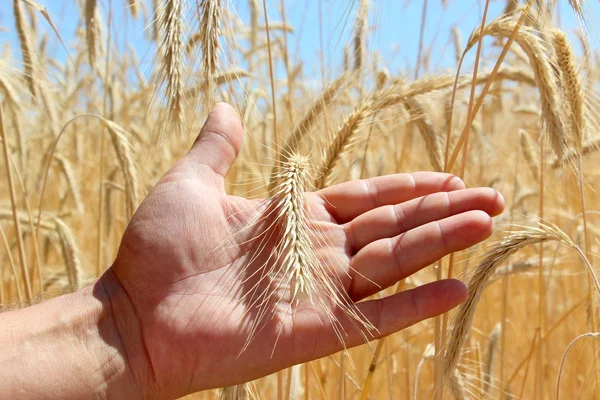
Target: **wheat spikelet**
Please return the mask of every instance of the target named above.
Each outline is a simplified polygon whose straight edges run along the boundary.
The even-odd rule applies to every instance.
[[[523,129],[519,129],[518,135],[519,137],[520,148],[533,176],[536,181],[539,179],[540,173],[540,169],[537,152],[527,131]]]
[[[549,56],[553,54],[536,31],[529,27],[522,27],[516,34],[515,40],[526,54],[531,65],[540,95],[542,117],[551,140],[552,146],[557,157],[562,158],[566,147],[566,137],[558,100],[560,96],[552,73],[553,69],[553,64]],[[498,37],[512,37],[516,22],[508,17],[502,17],[493,21],[485,27],[483,34]],[[479,30],[475,30],[468,41],[466,52],[479,41]]]
[[[585,100],[580,79],[576,70],[573,52],[564,32],[557,29],[551,31],[552,42],[557,59],[557,64],[566,102],[573,138],[578,149],[582,148],[585,137]]]
[[[23,0],[13,0],[13,9],[16,27],[19,39],[23,61],[24,78],[28,85],[29,90],[32,96],[35,97],[37,90],[35,80],[35,68],[37,68],[37,62],[31,41],[31,34],[29,25],[24,15],[21,2]]]
[[[205,109],[209,110],[214,106],[215,98],[216,79],[219,67],[219,47],[220,21],[222,12],[222,8],[221,0],[203,0],[201,3],[202,11],[202,15],[200,23],[200,31],[202,55],[201,64],[201,68],[206,77],[207,87],[205,98]]]

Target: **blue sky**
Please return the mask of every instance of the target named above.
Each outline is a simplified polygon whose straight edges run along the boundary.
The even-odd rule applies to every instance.
[[[340,67],[344,45],[349,41],[358,0],[285,0],[287,21],[296,29],[294,33],[288,35],[289,51],[294,59],[302,58],[305,73],[318,75],[320,70],[319,53],[319,2],[322,7],[322,25],[326,65],[333,70]],[[382,64],[388,68],[412,71],[416,60],[423,2],[414,0],[372,0],[370,23],[374,30],[369,36],[368,48],[381,54]],[[452,68],[454,64],[454,48],[449,34],[452,26],[458,26],[464,41],[481,20],[483,0],[447,0],[448,6],[443,9],[441,0],[429,0],[426,29],[424,39],[425,47],[432,47],[431,62],[432,72]],[[132,21],[124,8],[127,2],[123,0],[98,0],[106,19],[110,2],[113,6],[114,31],[121,46],[128,44],[134,47],[142,63],[149,63],[153,52],[150,43],[145,40],[143,32],[144,26],[140,21]],[[74,0],[36,0],[48,9],[64,39],[68,42],[72,42],[79,11]],[[0,32],[0,43],[8,40],[13,43],[15,57],[19,57],[12,16],[12,1],[0,0],[0,26],[6,27],[9,32]],[[571,34],[579,25],[576,17],[569,8],[567,0],[559,0],[560,26]],[[244,22],[248,20],[248,0],[228,0],[229,5]],[[280,0],[268,1],[269,17],[272,22],[282,20],[278,8]],[[492,0],[488,20],[498,16],[504,7],[506,0]],[[65,51],[55,43],[51,48],[58,59],[65,59]],[[590,15],[599,15],[597,2],[587,2],[591,5]],[[48,29],[44,21],[39,17],[40,29]],[[595,39],[591,42],[594,48],[599,40]]]

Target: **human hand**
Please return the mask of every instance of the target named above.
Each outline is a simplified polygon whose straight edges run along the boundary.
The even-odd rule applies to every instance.
[[[237,384],[258,378],[292,365],[328,355],[341,350],[343,345],[328,324],[322,324],[325,309],[294,313],[292,318],[282,311],[268,318],[257,337],[240,353],[251,330],[254,315],[243,300],[248,291],[241,272],[253,272],[266,263],[264,257],[252,257],[250,249],[258,232],[240,229],[240,224],[256,218],[264,208],[264,202],[226,195],[223,180],[242,145],[242,125],[231,106],[220,104],[215,107],[192,149],[157,184],[139,207],[125,232],[116,261],[100,281],[111,298],[113,317],[136,383],[157,397],[174,397],[200,390]],[[340,286],[362,313],[377,329],[372,339],[387,335],[453,308],[466,298],[466,287],[457,280],[439,281],[381,299],[361,301],[407,277],[449,253],[467,248],[488,237],[493,229],[491,217],[502,212],[504,200],[498,192],[488,188],[466,189],[461,180],[449,174],[423,172],[411,174],[400,174],[344,183],[305,195],[310,223],[320,226],[326,235],[328,245],[313,243],[321,260],[336,260]],[[343,341],[348,348],[364,343],[364,335],[335,309],[347,334]],[[271,238],[265,246],[275,246]]]

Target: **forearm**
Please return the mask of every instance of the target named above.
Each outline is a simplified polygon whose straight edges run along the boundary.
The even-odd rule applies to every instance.
[[[131,367],[120,331],[113,315],[112,299],[108,295],[112,290],[114,297],[119,297],[117,290],[104,276],[100,281],[75,293],[55,298],[33,306],[0,314],[0,393],[0,397],[33,399],[40,398],[122,398],[133,399],[143,397],[141,388]]]

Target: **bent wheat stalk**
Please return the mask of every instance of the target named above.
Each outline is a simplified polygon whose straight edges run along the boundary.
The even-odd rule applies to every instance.
[[[511,232],[503,241],[489,251],[486,256],[477,266],[476,271],[469,283],[469,296],[459,309],[455,318],[447,349],[444,372],[447,379],[451,379],[453,375],[465,341],[469,335],[476,307],[482,295],[488,281],[493,275],[499,265],[511,256],[525,247],[549,241],[557,241],[574,249],[583,260],[593,280],[596,289],[600,294],[600,285],[590,264],[580,248],[562,231],[555,224],[541,222],[535,227],[525,227],[520,231]]]
[[[559,367],[557,379],[556,392],[556,399],[559,400],[560,396],[560,386],[562,373],[564,364],[569,351],[573,345],[580,340],[589,337],[596,339],[600,338],[600,332],[588,332],[578,336],[569,343],[563,354]]]

